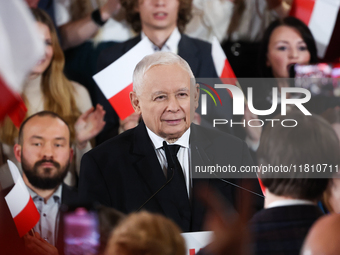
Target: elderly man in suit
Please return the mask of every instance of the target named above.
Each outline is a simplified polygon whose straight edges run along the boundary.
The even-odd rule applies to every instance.
[[[98,146],[83,156],[81,164],[79,187],[80,199],[92,202],[97,201],[106,206],[113,207],[125,213],[143,209],[160,213],[172,219],[185,231],[195,231],[202,230],[202,223],[205,209],[195,198],[192,190],[201,180],[192,178],[192,164],[191,159],[195,156],[203,161],[217,162],[221,165],[231,165],[237,167],[244,165],[251,165],[252,161],[246,144],[236,137],[217,131],[207,131],[208,129],[192,124],[193,115],[198,105],[199,92],[189,65],[180,57],[174,53],[159,52],[145,57],[135,68],[133,79],[133,90],[130,94],[130,99],[136,113],[141,114],[143,120],[138,126],[119,135]],[[235,186],[220,179],[205,180],[217,189],[234,205],[235,199]]]
[[[43,111],[35,114],[26,119],[21,126],[19,132],[19,143],[14,146],[15,157],[21,164],[23,172],[23,180],[40,214],[40,220],[34,228],[35,232],[35,237],[27,235],[25,241],[28,254],[58,254],[56,247],[61,248],[63,240],[60,231],[58,231],[59,213],[60,206],[63,204],[72,204],[77,203],[78,199],[77,192],[63,183],[69,165],[72,160],[73,154],[73,150],[70,145],[71,133],[68,124],[55,113],[47,111]]]
[[[159,51],[170,52],[177,54],[187,61],[193,73],[196,78],[218,78],[217,72],[212,57],[212,47],[210,43],[189,37],[183,34],[185,26],[189,21],[191,17],[191,0],[121,0],[121,4],[126,13],[126,19],[138,35],[127,41],[113,46],[103,51],[98,58],[98,70],[102,70],[126,53],[143,39],[146,39],[150,48],[155,52]],[[106,125],[103,131],[98,137],[98,141],[103,141],[117,132],[119,124],[119,120],[117,115],[104,96],[98,88],[96,94],[96,99],[104,108],[107,113],[105,119]],[[226,89],[218,91],[223,103],[224,107],[215,107],[212,100],[208,100],[209,107],[214,111],[210,116],[213,114],[220,117],[215,118],[231,119],[231,99]],[[212,126],[210,119],[204,119],[208,116],[202,116],[201,120],[203,124]],[[126,130],[128,125],[133,125],[125,121],[120,126],[120,130]],[[231,128],[227,125],[218,125],[224,131],[229,132]],[[138,119],[133,119],[135,125]]]

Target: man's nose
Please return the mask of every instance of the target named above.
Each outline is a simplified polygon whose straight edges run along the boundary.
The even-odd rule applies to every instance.
[[[53,158],[53,145],[51,144],[47,144],[43,146],[42,155],[45,158]]]
[[[168,109],[169,111],[176,112],[180,109],[180,105],[178,99],[174,96],[175,97],[171,97],[169,98]]]

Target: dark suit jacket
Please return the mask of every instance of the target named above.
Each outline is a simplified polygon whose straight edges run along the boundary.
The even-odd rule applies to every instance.
[[[73,205],[77,205],[79,201],[78,198],[78,193],[76,189],[67,185],[63,183],[62,190],[62,197],[61,195],[62,206],[66,205],[69,206]],[[61,207],[59,210],[60,215],[58,231],[57,235],[56,246],[60,255],[64,254],[64,238],[63,234],[64,230],[63,222],[63,210]]]
[[[143,121],[139,126],[111,139],[91,150],[82,157],[79,184],[79,194],[82,201],[92,202],[96,201],[106,206],[114,208],[124,213],[134,212],[158,190],[166,181],[152,143],[147,133]],[[209,132],[203,127],[191,125],[191,132],[190,143],[192,155],[196,153],[197,148],[214,160],[236,166],[253,164],[246,144],[237,138],[228,134],[220,132]],[[202,230],[202,223],[205,209],[195,198],[195,194],[192,195],[191,208],[191,224],[189,228],[184,226],[180,214],[177,199],[173,194],[170,186],[165,186],[160,192],[145,205],[143,209],[153,212],[162,214],[172,219],[185,231],[195,231]],[[233,186],[218,179],[203,180],[199,179],[192,179],[194,188],[201,182],[205,181],[222,193],[231,204],[235,204],[235,190]],[[224,151],[216,149],[224,143]]]
[[[302,246],[304,240],[311,226],[319,217],[323,215],[319,208],[313,205],[295,205],[293,206],[287,206],[275,207],[262,210],[256,214],[255,214],[250,223],[251,231],[253,235],[255,254],[260,255],[275,254],[280,255],[298,255]]]
[[[193,73],[196,78],[218,78],[218,76],[213,61],[211,53],[211,44],[207,42],[189,37],[183,34],[182,33],[178,46],[178,55],[187,61]],[[97,139],[97,142],[100,143],[117,134],[119,123],[119,119],[116,113],[108,101],[97,86],[96,92],[95,101],[103,106],[106,112],[105,121],[106,121],[106,125],[104,129]],[[105,68],[126,53],[137,44],[141,41],[141,36],[139,35],[129,40],[115,45],[102,51],[98,59],[98,72]],[[207,108],[215,111],[203,117],[203,122],[208,118],[206,121],[212,126],[212,119],[226,119],[230,120],[232,115],[232,110],[231,98],[226,90],[219,89],[218,92],[222,102],[223,106],[215,107],[213,100],[209,99],[207,101]],[[227,125],[217,125],[223,131],[230,132],[230,127]]]

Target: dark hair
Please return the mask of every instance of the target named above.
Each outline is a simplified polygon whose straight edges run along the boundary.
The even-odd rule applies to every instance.
[[[310,166],[319,164],[338,165],[340,161],[340,149],[338,137],[330,125],[325,120],[318,116],[306,116],[298,110],[293,110],[285,116],[277,116],[273,119],[278,119],[273,126],[267,125],[261,137],[260,144],[257,154],[259,164],[275,166],[288,166],[292,165],[298,167],[306,164]],[[260,177],[264,185],[272,193],[279,196],[289,196],[294,198],[303,199],[314,200],[321,196],[328,184],[329,179],[325,178],[321,179],[311,178],[312,172],[303,172],[298,171],[289,174],[288,178],[276,178],[271,175],[267,179],[262,175]],[[293,127],[285,127],[280,124],[283,119],[293,119],[297,121],[297,126]]]
[[[51,111],[40,111],[30,116],[26,119],[24,121],[21,125],[19,131],[19,144],[22,144],[23,140],[23,131],[24,127],[28,121],[36,116],[41,117],[43,117],[48,116],[53,118],[57,118],[64,122],[67,127],[69,131],[70,143],[70,147],[71,145],[71,132],[68,123],[62,118],[57,114]]]
[[[137,33],[141,32],[142,28],[141,22],[140,15],[135,9],[136,8],[138,4],[138,0],[120,0],[121,4],[121,5],[125,10],[126,19],[128,23],[132,26],[133,30]],[[190,20],[192,16],[191,12],[192,6],[192,0],[178,0],[179,2],[178,18],[177,22],[177,26],[180,32],[183,33],[186,25]]]
[[[280,26],[287,26],[296,29],[300,34],[303,40],[306,44],[311,57],[310,59],[310,63],[313,64],[317,63],[317,50],[314,38],[311,32],[307,26],[300,20],[294,17],[284,17],[286,18],[276,20],[271,23],[265,31],[262,40],[259,53],[259,71],[261,77],[273,77],[271,68],[267,66],[267,56],[269,41],[272,34],[275,29]]]

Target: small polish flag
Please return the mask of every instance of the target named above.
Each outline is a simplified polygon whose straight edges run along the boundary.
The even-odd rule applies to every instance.
[[[135,113],[130,101],[129,94],[133,89],[133,73],[136,66],[145,56],[155,53],[152,49],[148,44],[147,37],[146,37],[138,43],[138,44],[117,60],[107,67],[98,73],[93,76],[93,78],[103,93],[117,113],[120,119],[124,119],[133,113]]]
[[[25,116],[27,110],[20,96],[23,83],[27,75],[38,61],[43,55],[43,44],[34,20],[27,6],[23,1],[16,0],[10,1],[0,1],[0,61],[0,122],[7,114],[11,118],[14,124],[19,127]]]
[[[40,218],[40,215],[28,191],[26,186],[23,181],[18,169],[12,161],[7,160],[10,171],[14,182],[14,186],[11,190],[5,197],[7,204],[13,218],[20,237],[22,237],[32,229],[38,222]]]
[[[212,56],[215,67],[217,73],[220,78],[236,78],[236,77],[222,48],[217,38],[215,36],[212,41]]]
[[[237,86],[237,87],[241,88],[238,82],[234,72],[228,61],[226,56],[217,38],[213,36],[212,45],[212,56],[216,71],[219,77],[224,84],[229,84]],[[233,98],[233,96],[230,90],[226,90],[228,91],[231,98]]]
[[[322,59],[322,58],[326,57],[327,50],[333,39],[336,44],[337,49],[339,44],[335,42],[340,42],[339,31],[335,31],[335,27],[337,23],[338,16],[340,5],[340,0],[294,0],[290,11],[290,15],[300,19],[308,26],[312,33],[316,42],[318,53],[318,57]],[[334,53],[332,49],[333,55],[332,57],[340,57],[338,56],[334,56]]]

